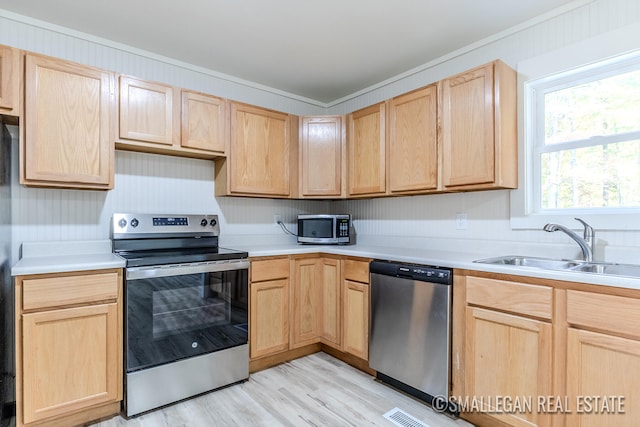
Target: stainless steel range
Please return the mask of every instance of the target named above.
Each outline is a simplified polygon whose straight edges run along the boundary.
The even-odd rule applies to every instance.
[[[248,253],[218,247],[219,226],[217,215],[164,215],[119,213],[112,216],[113,251],[127,260],[124,288],[124,353],[125,380],[124,412],[128,417],[248,378]]]

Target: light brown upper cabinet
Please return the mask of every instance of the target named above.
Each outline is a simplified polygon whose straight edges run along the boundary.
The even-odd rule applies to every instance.
[[[437,94],[436,85],[434,84],[397,97],[389,101],[389,137],[388,162],[389,192],[395,194],[423,192],[437,190],[438,180],[437,114]]]
[[[496,61],[441,81],[441,138],[443,154],[443,186],[445,190],[466,190],[517,187],[517,130],[516,107],[516,72],[501,61]]]
[[[174,146],[179,144],[180,134],[180,102],[178,92],[175,88],[162,84],[138,79],[126,76],[119,76],[119,83],[120,94],[119,103],[119,139],[124,140],[146,142],[161,145]]]
[[[286,114],[236,102],[230,102],[230,128],[231,132],[228,159],[217,159],[215,181],[216,195],[231,195],[278,198],[287,198],[291,195],[290,174],[291,141],[292,133],[296,135],[295,142],[297,146],[297,127],[294,133],[291,128],[292,118]],[[296,127],[299,122],[295,119]]]
[[[380,103],[354,112],[349,115],[348,140],[348,159],[349,172],[348,195],[353,197],[366,196],[376,196],[383,195],[386,191],[386,164],[385,103]]]
[[[345,195],[345,179],[344,179],[346,164],[343,160],[346,152],[345,136],[346,132],[344,116],[326,116],[324,117],[305,117],[301,119],[300,146],[299,158],[300,196],[304,198],[338,198]]]
[[[15,116],[19,116],[20,72],[20,50],[10,47],[0,45],[0,114]]]
[[[208,151],[224,155],[226,147],[226,103],[224,99],[208,95],[182,90],[182,119],[181,146],[185,148],[189,148]]]
[[[217,157],[225,154],[226,122],[226,103],[223,99],[209,95],[185,90],[168,85],[127,76],[119,76],[119,118],[117,148],[127,150],[209,159]]]
[[[113,166],[114,148],[111,130],[114,90],[114,75],[104,70],[40,55],[28,53],[25,57],[25,93],[23,123],[20,127],[21,135],[20,183],[26,185],[70,188],[113,189]]]

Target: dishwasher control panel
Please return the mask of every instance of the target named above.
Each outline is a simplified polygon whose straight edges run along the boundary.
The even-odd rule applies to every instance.
[[[380,274],[413,280],[444,284],[448,285],[452,284],[452,270],[448,268],[413,264],[400,263],[388,261],[379,261],[378,260],[370,262],[370,273]]]

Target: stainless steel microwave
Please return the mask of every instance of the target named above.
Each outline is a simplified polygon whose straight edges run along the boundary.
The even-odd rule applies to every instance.
[[[350,235],[351,219],[350,215],[316,214],[305,214],[303,215],[298,215],[298,228],[297,239],[298,243],[311,244],[350,244]]]

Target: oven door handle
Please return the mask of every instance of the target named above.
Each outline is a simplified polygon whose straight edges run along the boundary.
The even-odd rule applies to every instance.
[[[231,261],[219,261],[202,263],[188,264],[176,264],[163,266],[139,267],[126,268],[126,279],[131,280],[152,278],[174,276],[203,273],[240,270],[248,269],[250,264],[249,260],[242,260],[238,261],[235,260]]]

